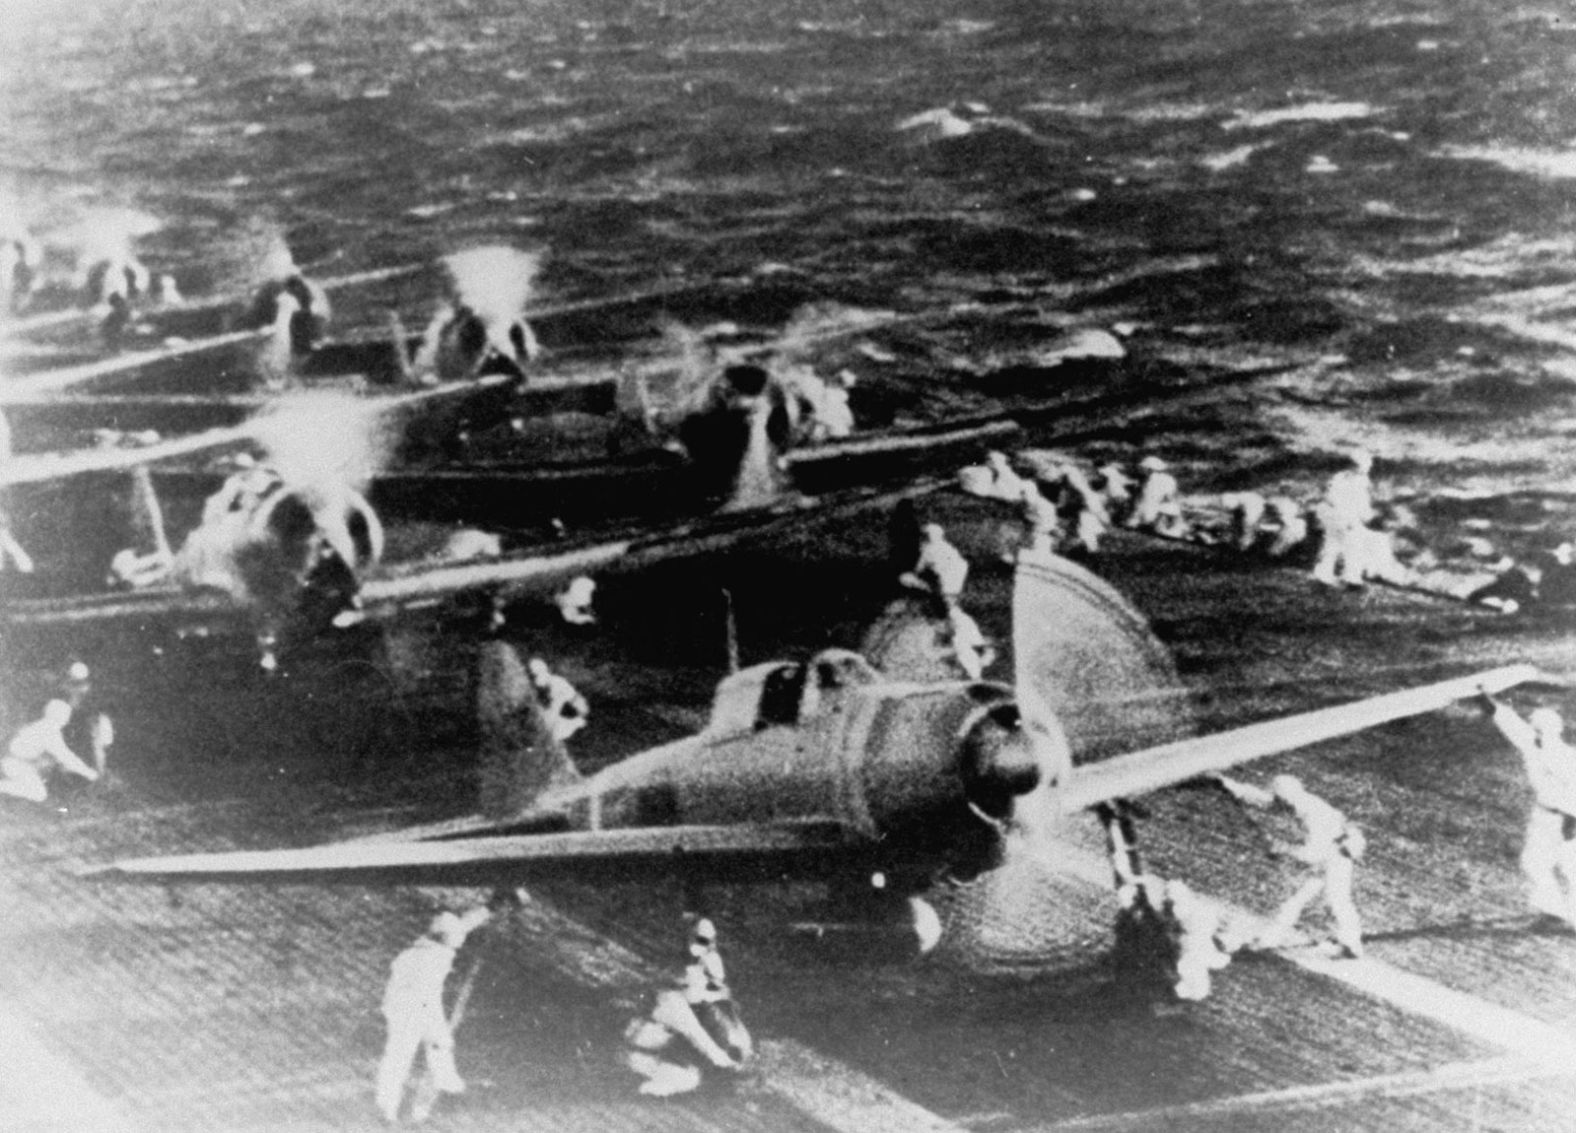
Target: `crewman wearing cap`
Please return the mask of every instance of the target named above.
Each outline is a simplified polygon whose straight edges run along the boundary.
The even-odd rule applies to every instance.
[[[542,658],[531,658],[526,666],[545,718],[555,739],[564,743],[588,723],[589,705],[585,698],[568,680],[552,671]]]
[[[73,749],[92,753],[91,764],[101,777],[107,774],[109,750],[115,740],[113,723],[109,715],[102,710],[99,697],[95,692],[90,669],[84,662],[77,660],[70,663],[58,691],[59,698],[65,700],[72,709],[72,717],[64,733],[67,742]]]
[[[53,699],[47,702],[39,719],[25,725],[14,734],[0,763],[0,793],[38,803],[46,802],[48,795],[46,775],[56,767],[93,783],[100,775],[70,749],[64,737],[64,730],[72,718],[71,704],[61,699]]]
[[[446,911],[434,917],[424,935],[394,958],[382,1002],[382,1011],[387,1024],[387,1039],[376,1077],[375,1100],[382,1115],[390,1124],[398,1121],[405,1088],[419,1051],[424,1053],[437,1093],[462,1094],[466,1087],[455,1066],[453,1034],[444,1010],[444,987],[458,951],[470,933],[490,919],[490,911],[483,905],[459,915]]]
[[[1537,912],[1576,926],[1576,752],[1563,738],[1564,723],[1558,711],[1545,707],[1533,710],[1524,721],[1515,711],[1486,694],[1483,699],[1496,727],[1521,755],[1534,795],[1520,863],[1529,887],[1529,902]]]
[[[1320,537],[1319,549],[1311,574],[1322,585],[1360,587],[1364,584],[1363,569],[1364,556],[1360,533],[1375,516],[1371,475],[1374,461],[1372,454],[1365,450],[1357,450],[1352,456],[1348,467],[1332,476],[1323,498],[1313,509]]]
[[[1141,460],[1138,466],[1143,475],[1137,491],[1135,503],[1124,524],[1128,528],[1148,531],[1161,535],[1176,537],[1185,533],[1179,486],[1166,461],[1155,455],[1148,455]]]
[[[1334,941],[1346,958],[1359,958],[1362,954],[1361,922],[1351,894],[1355,865],[1363,856],[1366,842],[1361,830],[1339,810],[1307,789],[1295,775],[1277,775],[1267,790],[1220,775],[1217,780],[1241,803],[1263,809],[1280,808],[1289,810],[1302,826],[1303,840],[1300,845],[1277,846],[1277,852],[1307,866],[1307,875],[1293,894],[1286,899],[1258,939],[1258,947],[1269,949],[1283,946],[1310,903],[1322,896],[1334,922]]]
[[[928,523],[922,529],[922,540],[918,556],[912,568],[900,576],[900,582],[907,587],[930,592],[949,605],[956,603],[960,598],[969,573],[968,561],[956,547],[947,540],[945,530],[940,524]]]

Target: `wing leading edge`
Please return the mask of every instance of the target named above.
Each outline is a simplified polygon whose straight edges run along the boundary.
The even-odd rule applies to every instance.
[[[646,875],[693,871],[710,879],[757,879],[791,869],[795,877],[844,869],[859,851],[870,846],[869,840],[837,822],[810,821],[762,825],[650,827],[487,836],[420,842],[364,840],[303,849],[231,852],[131,859],[82,870],[80,876],[95,879],[144,883],[191,882],[292,884],[517,886],[554,877],[585,881],[605,876],[627,881]]]
[[[1091,807],[1103,802],[1145,794],[1195,777],[1434,710],[1485,691],[1491,693],[1543,678],[1534,666],[1522,664],[1498,668],[1463,677],[1245,726],[1237,729],[1156,746],[1097,763],[1078,766],[1062,792],[1063,806],[1069,811]]]

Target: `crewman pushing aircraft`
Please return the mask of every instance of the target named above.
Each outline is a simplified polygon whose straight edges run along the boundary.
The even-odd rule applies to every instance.
[[[46,777],[55,767],[93,783],[100,774],[85,762],[67,745],[63,732],[73,717],[70,703],[61,699],[52,699],[45,705],[41,717],[19,729],[11,739],[5,755],[0,758],[0,793],[38,803],[46,802],[48,795]]]
[[[1526,719],[1485,693],[1483,699],[1496,727],[1521,755],[1534,795],[1519,863],[1529,885],[1529,901],[1538,912],[1576,926],[1576,751],[1563,740],[1563,720],[1557,711],[1547,707],[1534,710]]]
[[[426,933],[393,960],[381,1007],[387,1024],[387,1041],[376,1075],[375,1102],[386,1120],[397,1123],[406,1085],[418,1052],[424,1052],[434,1086],[438,1093],[459,1094],[466,1089],[455,1064],[453,1035],[444,1007],[444,987],[458,951],[470,933],[490,919],[490,911],[484,905],[460,915],[445,911],[434,917]]]
[[[1355,863],[1361,859],[1366,845],[1363,833],[1342,812],[1307,789],[1295,775],[1277,775],[1268,790],[1220,775],[1219,781],[1239,802],[1263,809],[1282,807],[1291,810],[1303,828],[1303,844],[1284,847],[1281,852],[1308,867],[1308,876],[1282,905],[1256,943],[1264,949],[1283,946],[1310,903],[1321,895],[1334,921],[1334,940],[1348,959],[1362,956],[1361,922],[1351,895]]]

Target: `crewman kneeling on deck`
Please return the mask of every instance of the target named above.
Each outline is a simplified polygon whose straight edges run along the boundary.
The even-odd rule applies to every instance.
[[[40,718],[20,728],[11,739],[5,756],[0,758],[0,793],[38,803],[46,802],[48,795],[46,775],[56,768],[92,782],[100,775],[69,748],[63,732],[72,719],[72,708],[66,700],[52,699],[46,704]]]
[[[936,523],[925,524],[922,530],[923,537],[918,557],[911,569],[900,576],[899,581],[903,586],[931,593],[948,605],[955,604],[960,598],[969,573],[968,561],[956,547],[947,540],[944,528]]]
[[[564,743],[588,723],[589,703],[568,680],[552,671],[545,661],[539,658],[530,658],[527,669],[541,705],[543,713],[556,740]]]
[[[1139,467],[1143,474],[1134,506],[1124,524],[1127,528],[1142,530],[1169,537],[1180,537],[1186,533],[1186,524],[1182,510],[1179,486],[1166,461],[1156,455],[1149,455],[1140,460]]]
[[[1362,858],[1366,843],[1363,832],[1338,809],[1309,791],[1299,779],[1290,775],[1276,775],[1268,790],[1220,775],[1219,781],[1239,802],[1263,809],[1282,807],[1291,810],[1303,828],[1302,845],[1279,847],[1278,852],[1307,866],[1309,875],[1282,905],[1256,943],[1262,948],[1271,949],[1283,946],[1310,903],[1321,895],[1334,921],[1334,941],[1348,959],[1362,956],[1361,922],[1351,895],[1355,864]]]
[[[1520,753],[1534,796],[1519,863],[1529,886],[1529,901],[1536,911],[1576,927],[1576,751],[1563,740],[1563,719],[1551,708],[1537,708],[1524,720],[1507,706],[1485,693],[1482,699],[1496,727]]]
[[[444,1008],[444,987],[458,952],[470,933],[490,919],[490,912],[484,905],[461,915],[445,911],[434,918],[425,934],[393,960],[381,1006],[387,1025],[387,1041],[376,1073],[375,1104],[388,1122],[397,1123],[406,1085],[418,1053],[423,1052],[437,1092],[459,1095],[467,1088],[455,1065],[453,1034]]]
[[[709,979],[704,963],[697,959],[686,966],[679,987],[658,990],[648,1015],[632,1020],[625,1031],[625,1064],[643,1079],[638,1092],[648,1096],[665,1097],[696,1091],[703,1081],[703,1066],[732,1071],[740,1069],[751,1053],[751,1042],[725,989]]]
[[[1332,476],[1323,498],[1313,510],[1320,540],[1317,558],[1312,570],[1314,580],[1326,586],[1344,585],[1358,587],[1363,586],[1361,532],[1374,517],[1371,475],[1374,457],[1365,450],[1359,450],[1351,458],[1350,466]]]

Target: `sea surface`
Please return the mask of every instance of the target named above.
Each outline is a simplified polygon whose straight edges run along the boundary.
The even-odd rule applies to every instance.
[[[282,235],[299,262],[333,273],[434,257],[470,244],[500,242],[545,252],[547,295],[607,295],[673,281],[736,280],[768,297],[786,285],[834,306],[943,316],[905,331],[900,364],[939,383],[1019,366],[1060,381],[1042,362],[1070,330],[1110,331],[1128,353],[1116,375],[1137,401],[1087,452],[1097,458],[1159,452],[1180,465],[1187,488],[1309,491],[1355,445],[1375,451],[1382,490],[1454,524],[1506,526],[1546,542],[1563,533],[1565,499],[1576,491],[1576,455],[1568,441],[1576,405],[1576,20],[1564,6],[1482,0],[788,0],[770,4],[691,0],[208,0],[10,0],[0,52],[0,180],[26,223],[46,233],[110,205],[149,213],[161,226],[138,243],[144,259],[194,293],[223,288],[264,238]]]

